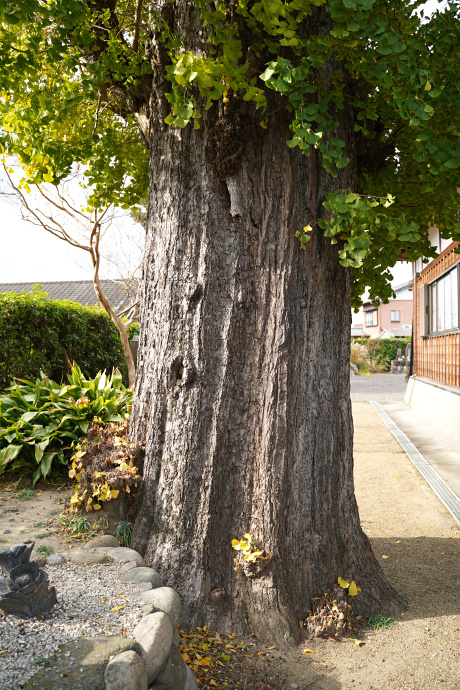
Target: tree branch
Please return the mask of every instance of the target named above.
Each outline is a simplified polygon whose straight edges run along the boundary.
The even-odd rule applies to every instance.
[[[136,8],[135,17],[134,33],[132,49],[136,54],[138,51],[139,35],[140,29],[141,19],[143,0],[138,0]]]
[[[132,304],[121,312],[118,313],[118,316],[121,317],[135,307],[140,303],[140,300],[137,300],[136,302]],[[132,318],[126,325],[128,325],[133,322]],[[136,312],[137,314],[137,309]]]

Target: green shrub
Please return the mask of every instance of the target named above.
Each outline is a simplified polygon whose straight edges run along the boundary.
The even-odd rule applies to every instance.
[[[140,333],[140,323],[138,322],[133,322],[133,323],[129,325],[127,329],[128,333],[128,339],[131,340],[135,335],[139,335]]]
[[[76,361],[86,376],[94,377],[98,371],[118,368],[127,383],[127,368],[118,332],[108,315],[99,307],[86,307],[68,300],[50,300],[45,292],[37,289],[31,293],[0,293],[0,389],[6,388],[14,378],[33,380],[42,372],[55,381],[62,381],[69,370],[68,361]]]
[[[391,360],[396,359],[398,347],[399,349],[400,347],[402,355],[404,355],[407,344],[411,342],[411,337],[401,339],[397,338],[385,339],[369,339],[366,344],[370,357],[373,360],[379,365],[383,365],[387,371],[391,366]]]
[[[94,379],[85,379],[79,367],[74,364],[68,378],[69,384],[63,386],[43,376],[34,383],[22,380],[10,386],[6,394],[0,395],[0,475],[5,471],[19,471],[23,475],[32,475],[33,485],[41,477],[56,476],[60,469],[59,465],[66,464],[71,454],[71,445],[87,432],[91,422],[105,423],[122,421],[129,412],[132,404],[132,392],[126,389],[117,370],[109,377],[99,372]]]

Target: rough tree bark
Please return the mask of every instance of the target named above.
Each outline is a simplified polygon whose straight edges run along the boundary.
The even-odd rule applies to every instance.
[[[217,115],[211,110],[204,114],[200,130],[167,128],[152,110],[151,123],[149,224],[142,298],[142,324],[132,434],[147,441],[144,480],[133,544],[181,595],[183,625],[204,625],[223,631],[243,631],[247,626],[280,645],[296,638],[311,597],[329,591],[339,576],[353,578],[363,589],[354,601],[356,612],[399,611],[405,603],[382,573],[360,524],[353,486],[352,423],[349,389],[350,271],[339,264],[337,250],[315,225],[307,251],[301,251],[294,232],[320,217],[326,194],[338,189],[357,189],[357,170],[350,111],[343,111],[339,136],[346,141],[351,164],[334,180],[321,169],[315,152],[308,158],[288,148],[288,116],[275,97],[270,103],[270,125],[267,131],[259,126],[260,115],[245,103],[240,104],[244,150],[238,172],[225,181],[220,180],[214,163],[220,154],[213,139]],[[261,541],[274,558],[253,578],[236,572],[231,541],[247,532]]]

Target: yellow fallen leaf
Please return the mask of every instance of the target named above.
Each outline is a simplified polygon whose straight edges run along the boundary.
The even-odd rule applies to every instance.
[[[276,650],[276,647],[274,646],[270,647],[268,647],[268,650]]]
[[[345,580],[340,577],[338,579],[338,584],[343,588],[347,588],[350,586],[350,582],[347,580]]]
[[[365,644],[364,641],[360,640],[359,640],[356,638],[350,638],[350,641],[354,643],[358,647]]]
[[[401,543],[401,542],[402,541],[398,540],[394,543],[398,544]]]
[[[382,559],[387,559],[390,557],[387,555],[382,555]]]
[[[306,648],[303,652],[303,654],[311,654],[315,653],[314,650],[308,649],[310,648]]]
[[[354,581],[352,581],[349,587],[349,591],[348,592],[349,596],[356,596],[361,589],[361,588],[356,585]]]
[[[121,606],[116,606],[111,609],[112,612],[116,612],[124,608],[126,606],[124,605],[119,605]]]
[[[211,664],[211,659],[208,657],[202,659],[201,660],[196,662],[197,663],[202,666],[210,666]]]

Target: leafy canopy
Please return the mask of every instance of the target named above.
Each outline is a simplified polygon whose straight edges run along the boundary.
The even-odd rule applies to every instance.
[[[138,123],[152,92],[152,67],[160,66],[167,81],[166,96],[170,110],[165,120],[171,127],[199,126],[203,111],[235,94],[259,108],[261,127],[271,128],[271,113],[266,98],[270,90],[279,93],[292,116],[290,145],[308,155],[316,148],[327,173],[332,177],[352,163],[347,151],[357,151],[358,187],[329,195],[322,219],[313,219],[297,232],[301,247],[305,247],[317,222],[333,243],[338,243],[341,263],[354,269],[354,304],[367,285],[384,299],[391,297],[388,270],[402,253],[410,260],[434,255],[427,236],[429,226],[436,223],[443,237],[460,240],[458,181],[460,150],[458,143],[460,64],[456,55],[459,10],[454,2],[424,19],[420,0],[231,0],[206,3],[201,0],[161,1],[136,13],[137,2],[112,0],[27,0],[16,2],[1,0],[0,57],[0,149],[18,156],[25,169],[24,185],[62,179],[75,161],[85,163],[94,191],[92,203],[136,204],[147,189],[148,166],[146,152],[138,138]],[[198,12],[202,31],[195,50],[180,33],[170,9]],[[339,119],[349,115],[351,105],[354,123],[353,143],[337,135]]]

